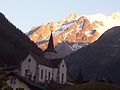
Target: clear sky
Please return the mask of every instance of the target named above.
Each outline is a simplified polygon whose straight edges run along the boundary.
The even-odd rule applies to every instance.
[[[110,15],[114,12],[118,11],[119,13],[120,9],[120,0],[1,0],[0,3],[0,12],[2,12],[16,27],[20,29],[24,32],[26,32],[30,31],[31,27],[35,25],[39,25],[45,22],[54,21],[56,21],[66,16],[72,12],[75,12],[79,14],[79,15],[83,14],[87,15],[99,13],[102,13],[106,15]]]

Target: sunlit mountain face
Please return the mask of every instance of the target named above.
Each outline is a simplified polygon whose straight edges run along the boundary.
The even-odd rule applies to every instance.
[[[120,26],[120,13],[116,12],[117,13],[113,13],[111,16],[107,16],[100,13],[99,14],[91,15],[77,15],[76,13],[72,13],[66,17],[56,22],[51,22],[37,26],[34,26],[30,32],[28,34],[29,38],[35,42],[40,48],[44,50],[45,49],[47,48],[47,44],[52,30],[54,40],[54,44],[56,49],[58,52],[58,57],[63,57],[70,54],[71,53],[81,48],[86,46],[87,45],[92,43],[98,39],[105,31],[112,27],[116,26]]]

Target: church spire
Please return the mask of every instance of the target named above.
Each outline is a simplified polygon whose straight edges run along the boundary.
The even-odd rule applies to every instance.
[[[57,53],[54,47],[53,38],[52,32],[51,30],[50,40],[49,38],[48,46],[46,50],[43,52],[50,52]]]

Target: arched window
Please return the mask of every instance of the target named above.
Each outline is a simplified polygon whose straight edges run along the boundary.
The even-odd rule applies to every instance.
[[[29,64],[31,61],[31,59],[28,59]]]
[[[61,82],[63,83],[64,79],[64,74],[62,72],[62,78]]]
[[[43,79],[43,70],[41,70],[41,79]]]
[[[48,74],[48,80],[50,80],[50,71]]]
[[[47,80],[47,70],[45,70],[45,80]]]
[[[34,75],[33,78],[34,81],[36,81],[36,75]]]

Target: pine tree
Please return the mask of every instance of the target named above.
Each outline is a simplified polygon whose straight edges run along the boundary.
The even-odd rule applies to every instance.
[[[6,73],[2,71],[0,71],[0,90],[3,90],[1,89],[7,86],[6,82],[6,78],[5,77]]]
[[[6,82],[7,78],[6,77],[7,74],[3,71],[0,71],[0,90],[13,90],[12,87],[8,86]]]
[[[84,83],[83,75],[82,74],[82,70],[80,68],[78,75],[76,79],[76,83],[79,84]]]

